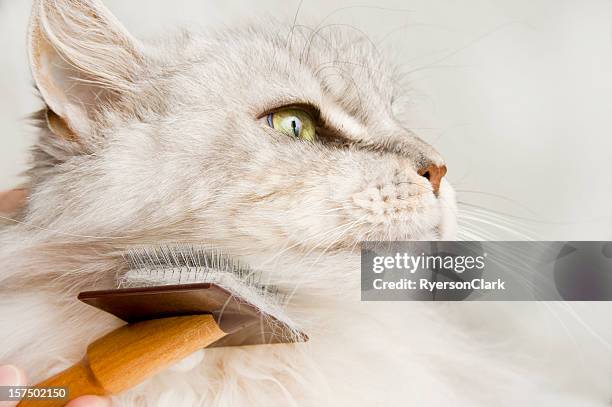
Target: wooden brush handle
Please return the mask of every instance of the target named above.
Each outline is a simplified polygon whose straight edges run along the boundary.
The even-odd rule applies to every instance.
[[[61,407],[73,399],[83,395],[114,395],[131,388],[162,370],[166,367],[200,349],[204,348],[227,335],[219,327],[211,315],[197,315],[165,318],[134,323],[122,326],[90,344],[84,359],[66,370],[36,385],[35,387],[68,387],[68,399],[60,400],[25,400],[19,403],[18,407]]]

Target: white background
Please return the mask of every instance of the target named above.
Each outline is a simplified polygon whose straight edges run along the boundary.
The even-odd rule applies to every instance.
[[[449,177],[460,192],[459,199],[505,215],[480,215],[478,220],[467,219],[469,229],[484,228],[486,238],[521,239],[523,233],[534,238],[557,240],[612,240],[612,10],[609,1],[484,0],[370,1],[359,2],[304,0],[297,22],[314,26],[320,23],[349,25],[364,32],[382,48],[393,47],[395,56],[411,79],[413,91],[414,130],[440,150],[448,161]],[[29,9],[29,1],[0,0],[0,189],[16,186],[27,159],[27,147],[32,141],[32,131],[25,117],[41,105],[34,95],[26,59],[25,38]],[[162,0],[134,1],[106,0],[107,4],[134,34],[143,38],[154,37],[182,26],[192,27],[233,25],[249,18],[273,15],[291,24],[299,1],[242,1]],[[503,230],[506,225],[519,233]]]

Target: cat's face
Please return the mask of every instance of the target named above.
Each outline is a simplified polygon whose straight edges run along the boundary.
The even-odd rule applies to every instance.
[[[144,45],[132,38],[98,2],[53,1],[36,1],[31,33],[31,54],[34,76],[46,103],[61,119],[52,114],[37,149],[30,217],[83,234],[139,235],[167,241],[205,241],[244,251],[291,249],[302,250],[350,250],[363,240],[414,240],[453,239],[455,230],[455,202],[453,190],[444,177],[444,161],[436,151],[409,130],[400,113],[406,109],[402,86],[392,69],[367,39],[327,31],[319,33],[270,23],[214,34],[181,36],[161,43]]]

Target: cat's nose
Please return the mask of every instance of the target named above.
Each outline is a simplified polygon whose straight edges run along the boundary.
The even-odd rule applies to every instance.
[[[443,165],[430,164],[430,165],[425,166],[418,170],[418,174],[427,179],[430,183],[433,191],[436,196],[438,196],[441,181],[447,172],[447,166]]]

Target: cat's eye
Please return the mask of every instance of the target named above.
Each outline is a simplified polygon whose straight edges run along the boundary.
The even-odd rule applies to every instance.
[[[316,137],[316,128],[315,123],[311,115],[304,110],[297,108],[286,108],[269,114],[267,117],[267,121],[269,126],[289,136],[306,141],[315,141]]]

